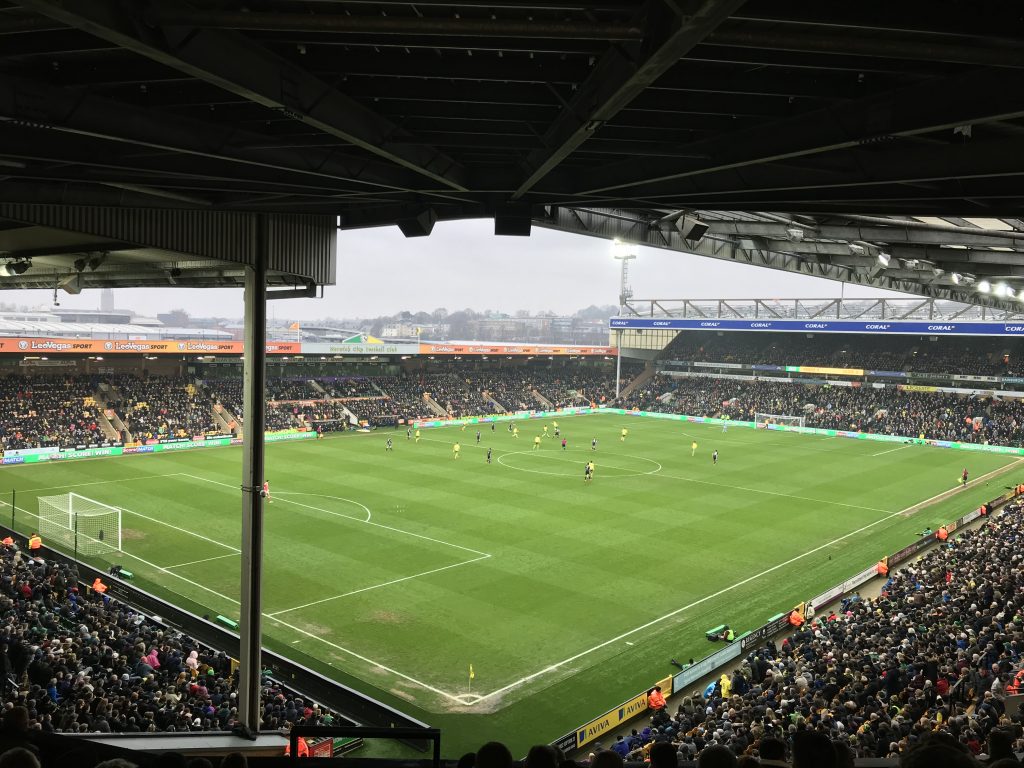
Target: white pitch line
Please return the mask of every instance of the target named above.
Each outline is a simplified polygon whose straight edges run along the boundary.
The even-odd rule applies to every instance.
[[[911,447],[910,445],[903,445],[898,447],[890,449],[877,453],[871,454],[871,457],[875,457],[902,450]]]
[[[236,554],[242,552],[239,548],[229,545],[203,535],[182,528],[162,520],[140,513],[131,510],[124,507],[118,507],[124,512],[170,528],[174,530],[187,533],[195,537],[229,550]]]
[[[410,575],[379,584],[370,586],[314,601],[268,614],[272,617],[354,595],[399,583],[470,564],[491,557],[491,555],[483,556]]]
[[[323,513],[355,521],[364,524],[425,540],[469,552],[480,557],[491,557],[490,553],[484,552],[467,547],[413,532],[378,523],[368,519],[366,520],[295,501],[291,499],[281,498],[280,501]],[[179,473],[180,475],[218,485],[234,488],[233,485],[186,473]],[[362,506],[356,502],[351,502]]]
[[[553,672],[560,668],[594,652],[649,628],[692,608],[736,589],[784,567],[880,524],[920,506],[925,505],[947,494],[947,490],[928,499],[896,512],[890,513],[879,519],[860,528],[769,568],[763,571],[663,615],[570,657],[550,665],[541,670],[480,697],[483,700],[501,694],[535,679],[549,672]],[[1016,461],[992,471],[978,478],[978,482],[996,474],[1006,471],[1007,467],[1020,463],[1024,458]]]
[[[267,617],[271,620],[286,628],[310,638],[351,656],[377,669],[382,670],[412,683],[426,690],[433,692],[457,703],[463,704],[462,695],[455,695],[405,674],[346,648],[313,633],[274,617]]]
[[[330,641],[320,636],[264,613],[264,617],[281,625],[292,631],[318,641],[360,660],[367,664],[406,680],[426,690],[433,692],[457,703],[463,703],[461,695],[455,695],[386,666],[376,661]],[[239,606],[239,601],[171,570],[167,567],[160,566],[131,553],[122,550],[122,555],[130,558],[158,571],[162,572],[179,579],[193,586]],[[179,528],[178,530],[189,535],[197,536],[194,532]],[[35,515],[31,511],[22,509],[26,514]],[[9,502],[4,502],[9,506]]]
[[[292,631],[323,643],[352,656],[367,664],[401,678],[442,696],[461,703],[459,696],[448,692],[410,676],[384,666],[370,657],[362,655],[331,641],[283,621],[264,612],[265,617]],[[190,579],[186,579],[180,574],[125,551],[125,555],[153,568],[160,570],[186,583],[206,591],[224,600],[239,605],[239,601]]]
[[[226,558],[239,556],[240,552],[233,552],[225,554],[192,561],[165,566],[165,568],[170,569],[193,565]]]
[[[18,492],[33,492],[71,488],[75,488],[103,484],[108,484],[144,480],[150,480],[156,478],[170,477],[179,475],[181,473],[176,473],[155,474],[115,479],[103,480],[52,486],[31,488],[14,488]],[[98,458],[110,458],[108,457],[95,457]]]
[[[719,487],[723,487],[748,492],[775,496],[797,500],[843,507],[861,510],[866,510],[884,513],[889,513],[889,510],[828,500],[818,499],[762,489],[743,487],[730,484],[672,475],[661,472],[652,474],[652,476]]]

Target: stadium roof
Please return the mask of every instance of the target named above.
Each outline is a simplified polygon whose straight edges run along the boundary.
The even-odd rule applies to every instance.
[[[1021,320],[1024,316],[1024,305],[1015,312],[934,299],[874,299],[852,298],[724,299],[630,299],[624,305],[623,317],[663,318],[738,319],[850,320],[895,321],[917,320],[938,321],[992,321]]]
[[[1024,206],[1024,18],[1014,3],[926,0],[817,3],[804,0],[586,0],[319,0],[196,0],[187,6],[165,0],[126,4],[112,0],[0,0],[0,220],[7,229],[32,225],[28,244],[0,243],[3,252],[38,252],[41,260],[18,281],[36,287],[71,279],[74,288],[108,285],[238,285],[240,268],[255,245],[250,213],[266,213],[273,218],[271,278],[281,284],[334,282],[328,229],[398,224],[407,235],[428,234],[436,220],[494,216],[499,233],[526,234],[533,222],[557,222],[563,210],[622,211],[650,222],[678,211],[778,211],[850,233],[807,233],[799,243],[819,242],[818,251],[743,247],[744,252],[795,254],[809,264],[848,269],[839,248],[849,239],[903,247],[929,245],[921,238],[890,243],[847,214],[1004,220]],[[728,224],[745,221],[743,237],[787,240],[778,222],[728,216],[708,233],[729,240]],[[999,242],[978,258],[1011,260],[995,277],[1016,278],[1016,244]],[[987,276],[991,261],[969,260],[948,270]],[[902,280],[941,291],[949,287],[908,273]],[[91,236],[78,241],[58,236],[69,231]]]
[[[537,219],[538,225],[560,230],[610,238],[736,262],[961,303],[994,307],[1013,314],[1022,310],[1024,299],[1024,220],[1007,217],[878,216],[857,214],[786,214],[772,212],[633,210],[615,209],[564,208]],[[687,228],[697,225],[707,230],[699,239],[686,238]]]
[[[144,326],[127,324],[77,323],[57,322],[19,321],[0,319],[0,337],[30,337],[98,339],[149,340],[178,339],[211,339],[224,340],[233,338],[230,333],[217,330],[196,328],[178,328],[162,326]]]

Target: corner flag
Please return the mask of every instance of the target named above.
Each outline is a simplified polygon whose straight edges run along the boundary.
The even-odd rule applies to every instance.
[[[475,679],[475,674],[472,663],[469,666],[469,676],[470,680]]]

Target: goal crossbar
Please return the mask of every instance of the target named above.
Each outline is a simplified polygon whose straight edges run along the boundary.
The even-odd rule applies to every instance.
[[[72,492],[63,494],[38,497],[38,530],[43,539],[58,542],[68,548],[87,555],[93,555],[122,550],[121,509]]]
[[[767,428],[772,425],[796,426],[803,427],[807,424],[804,416],[780,414],[762,413],[757,412],[754,418],[755,425],[759,428]]]

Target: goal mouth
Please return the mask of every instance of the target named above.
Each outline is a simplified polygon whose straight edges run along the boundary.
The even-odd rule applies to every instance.
[[[754,420],[756,428],[761,429],[768,429],[784,427],[806,427],[806,417],[801,415],[776,414],[766,413],[755,413]]]
[[[54,543],[67,550],[87,555],[101,555],[122,550],[121,509],[75,493],[38,497],[38,533],[48,543]]]

